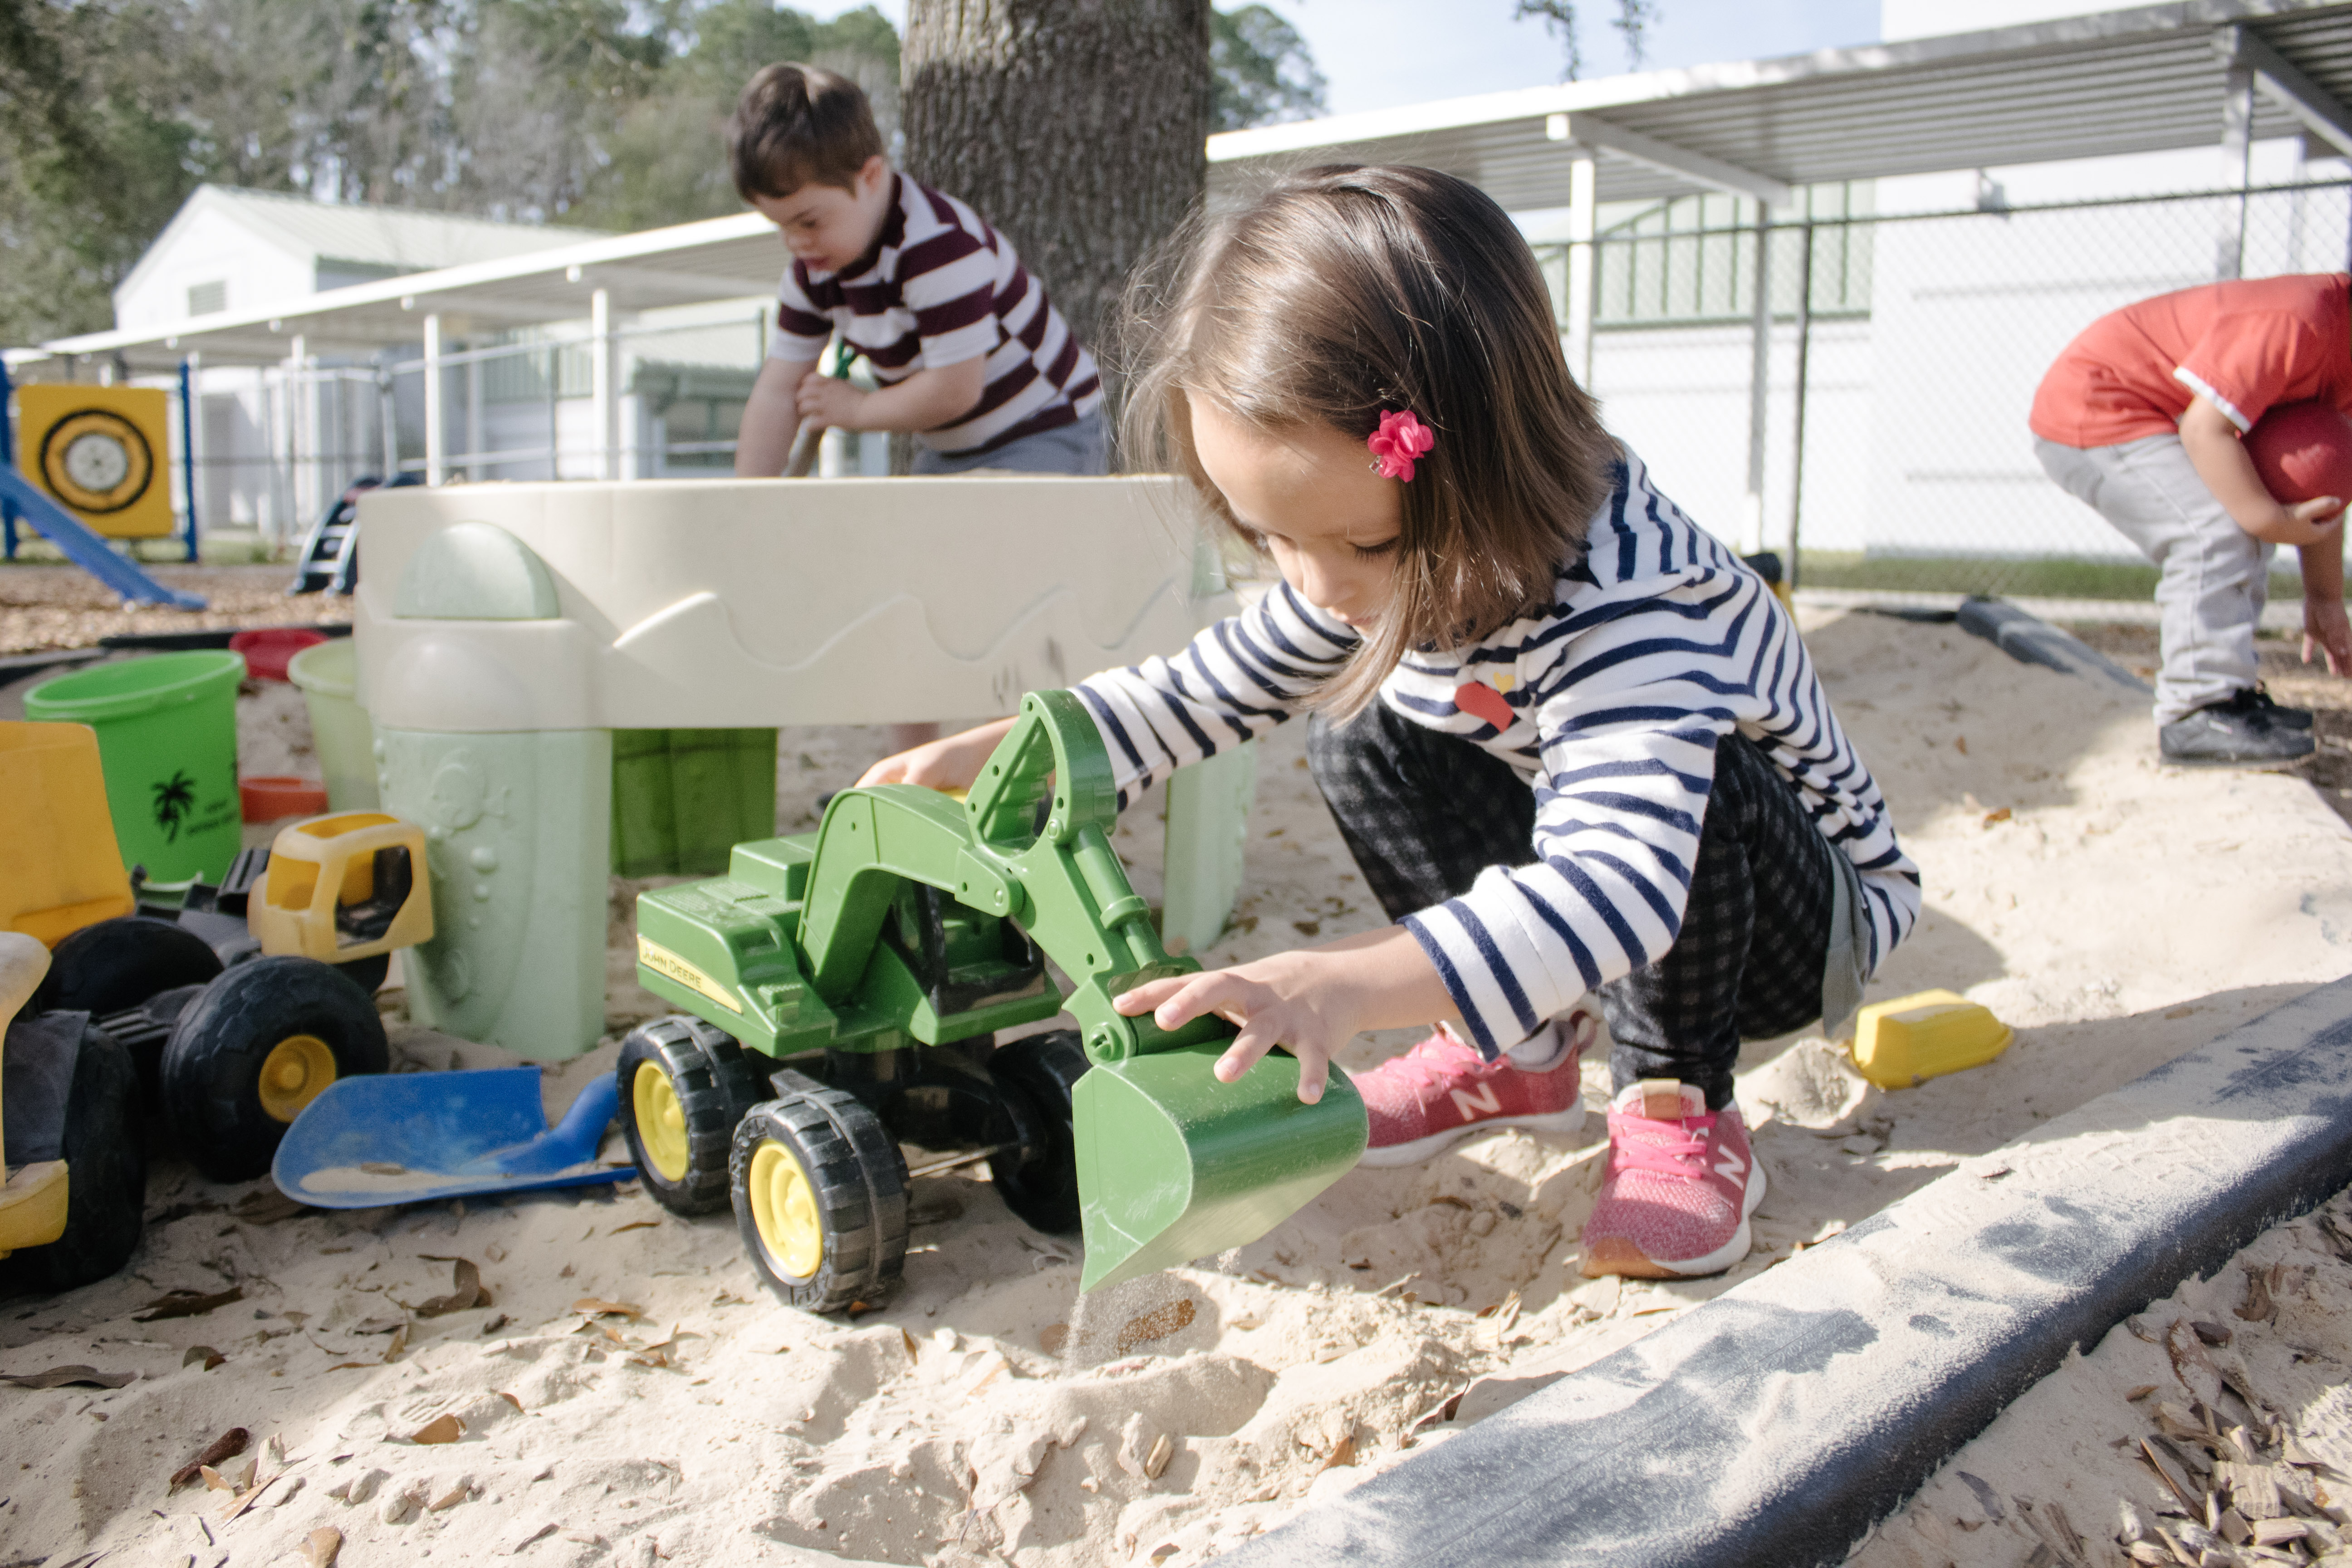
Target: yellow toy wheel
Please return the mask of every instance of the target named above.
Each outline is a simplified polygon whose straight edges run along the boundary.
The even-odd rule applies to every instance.
[[[211,1181],[239,1182],[265,1175],[291,1122],[337,1079],[387,1071],[389,1053],[382,1019],[371,997],[333,965],[296,954],[257,957],[232,966],[205,986],[179,1013],[158,1064],[159,1095],[165,1120],[180,1152]]]
[[[824,1259],[824,1231],[814,1193],[805,1172],[791,1150],[775,1139],[765,1139],[754,1148],[748,1182],[748,1194],[761,1247],[781,1272],[795,1279],[814,1279]]]
[[[340,1076],[333,1049],[313,1034],[295,1034],[279,1040],[266,1056],[258,1077],[257,1094],[263,1110],[277,1122],[290,1124],[302,1110]]]
[[[790,1071],[778,1073],[778,1086],[791,1092],[751,1109],[735,1130],[730,1165],[731,1196],[745,1249],[772,1292],[789,1304],[820,1313],[879,1303],[895,1289],[902,1271],[907,1242],[906,1166],[898,1147],[872,1110],[850,1095]]]
[[[639,1026],[624,1039],[616,1067],[622,1131],[649,1194],[670,1211],[688,1217],[711,1213],[728,1207],[730,1140],[743,1111],[770,1092],[736,1041],[714,1025],[678,1015]]]
[[[675,1184],[685,1177],[690,1162],[684,1110],[673,1082],[660,1063],[649,1060],[638,1063],[632,1085],[632,1107],[647,1161],[663,1178]]]

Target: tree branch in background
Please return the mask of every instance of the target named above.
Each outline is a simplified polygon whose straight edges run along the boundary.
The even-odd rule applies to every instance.
[[[1212,109],[1210,128],[1213,133],[1317,117],[1326,112],[1326,79],[1318,68],[1305,39],[1285,20],[1266,5],[1254,4],[1211,15]]]
[[[1516,0],[1513,20],[1539,19],[1562,47],[1565,61],[1562,80],[1579,80],[1583,64],[1575,0]],[[1644,63],[1649,30],[1662,16],[1657,0],[1617,0],[1617,16],[1609,23],[1622,37],[1629,68],[1638,68]]]

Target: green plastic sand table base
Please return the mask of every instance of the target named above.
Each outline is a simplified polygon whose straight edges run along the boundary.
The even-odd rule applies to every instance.
[[[1171,1032],[1115,1012],[1110,998],[1150,979],[1197,972],[1197,961],[1169,954],[1108,838],[1117,810],[1108,761],[1092,718],[1071,692],[1034,692],[964,801],[908,784],[850,789],[835,797],[815,834],[737,845],[726,877],[647,892],[638,900],[639,976],[646,987],[772,1058],[950,1042],[1070,1012],[1091,1065],[1073,1091],[1073,1130],[1086,1252],[1081,1289],[1093,1289],[1255,1241],[1356,1164],[1367,1142],[1367,1116],[1360,1095],[1336,1069],[1319,1103],[1298,1101],[1297,1060],[1273,1052],[1232,1086],[1217,1082],[1211,1070],[1236,1031],[1213,1016]],[[1071,981],[1066,996],[1038,970],[1031,943]]]

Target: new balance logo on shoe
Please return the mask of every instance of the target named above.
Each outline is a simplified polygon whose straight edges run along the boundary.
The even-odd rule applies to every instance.
[[[1481,1112],[1490,1115],[1498,1114],[1501,1109],[1495,1085],[1490,1082],[1482,1085],[1475,1091],[1459,1089],[1451,1090],[1451,1097],[1465,1122],[1475,1120]]]
[[[1739,1182],[1746,1170],[1746,1164],[1738,1152],[1727,1147],[1722,1147],[1717,1151],[1722,1157],[1715,1169],[1717,1173],[1729,1181]]]

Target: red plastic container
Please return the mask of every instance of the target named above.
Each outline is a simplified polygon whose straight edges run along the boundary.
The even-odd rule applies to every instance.
[[[302,650],[328,640],[324,634],[310,629],[291,627],[270,627],[239,631],[231,637],[228,647],[245,656],[248,676],[254,679],[288,681],[287,663]]]
[[[238,779],[243,821],[249,823],[265,823],[288,817],[319,816],[329,810],[328,797],[323,784],[290,775],[255,775]]]

